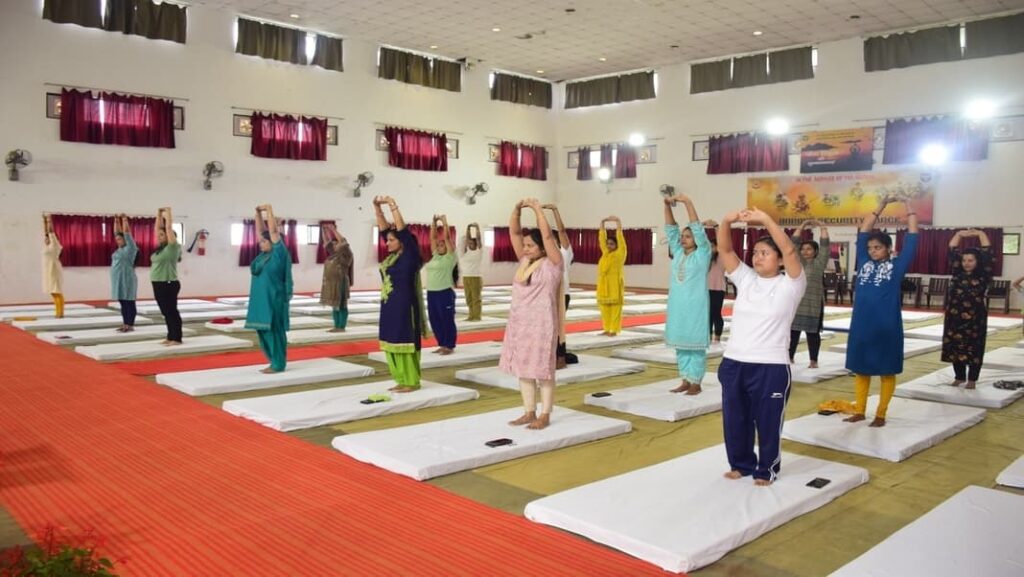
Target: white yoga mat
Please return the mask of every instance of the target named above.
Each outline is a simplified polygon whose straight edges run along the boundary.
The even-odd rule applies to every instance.
[[[986,352],[983,366],[987,368],[1003,370],[1024,370],[1024,349],[1017,347],[1004,347]]]
[[[566,348],[571,351],[576,351],[614,346],[619,346],[660,340],[659,336],[655,334],[624,330],[614,336],[602,336],[600,331],[570,333],[566,335]]]
[[[193,311],[179,311],[183,322],[204,322],[219,318],[244,319],[247,315],[247,309],[227,309],[223,310]]]
[[[1019,340],[1016,346],[1018,348],[1024,348],[1024,340],[1020,341]]]
[[[1024,488],[1024,456],[1020,456],[997,476],[996,481],[1000,485],[1020,488]]]
[[[605,357],[586,355],[578,355],[579,362],[556,371],[556,385],[562,385],[595,380],[615,376],[642,372],[647,369],[645,364],[635,362]],[[504,372],[496,366],[461,370],[455,373],[456,379],[486,385],[515,390],[519,390],[518,378]]]
[[[655,323],[651,324],[639,325],[629,327],[630,331],[649,332],[663,336],[666,328],[666,323]],[[724,322],[723,332],[729,332],[731,324],[728,320]],[[835,333],[828,331],[823,332],[834,336]],[[805,340],[806,337],[802,334],[801,340]]]
[[[335,437],[331,444],[338,450],[356,459],[417,480],[422,480],[588,442],[630,432],[630,422],[590,414],[556,406],[552,412],[550,425],[541,431],[507,424],[524,413],[521,407],[391,429]],[[496,439],[510,439],[513,443],[491,448],[484,443]]]
[[[721,410],[722,406],[721,386],[715,373],[707,373],[701,383],[702,393],[695,395],[690,395],[668,392],[680,385],[680,379],[671,379],[638,386],[603,391],[611,395],[598,397],[593,394],[586,395],[584,399],[585,404],[663,421],[674,422]]]
[[[943,344],[937,341],[912,338],[904,338],[904,358],[908,358],[941,350]],[[840,343],[831,346],[827,350],[845,355],[847,351],[847,343]]]
[[[309,328],[331,327],[333,322],[329,319],[308,316],[292,316],[289,320],[291,331]],[[204,324],[205,328],[216,331],[228,333],[249,332],[255,332],[254,330],[245,328],[245,320],[241,318],[239,319],[232,319],[232,322],[227,324],[221,324],[210,322]]]
[[[803,383],[815,383],[849,374],[845,366],[846,354],[828,351],[820,351],[818,357],[818,368],[808,368],[810,361],[809,353],[805,351],[798,351],[794,357],[794,363],[790,365],[792,381]]]
[[[961,385],[957,388],[949,385],[954,379],[954,372],[951,366],[898,385],[895,394],[900,397],[985,408],[1002,408],[1012,403],[1024,395],[1024,388],[1013,390],[1006,390],[993,387],[994,383],[1001,380],[1014,381],[1024,381],[1024,370],[1005,371],[983,368],[975,389],[970,390]]]
[[[462,365],[496,360],[500,358],[502,343],[491,341],[485,342],[461,344],[456,346],[453,353],[449,355],[442,355],[431,352],[436,348],[424,348],[421,353],[421,368],[424,369]],[[378,351],[368,354],[369,359],[382,363],[387,363],[386,354],[382,351]]]
[[[623,305],[623,313],[630,314],[641,314],[666,313],[667,309],[667,303],[647,303],[643,304],[639,304]]]
[[[182,298],[177,301],[179,307],[186,305],[194,305],[211,304],[211,301],[202,299],[188,298]],[[136,300],[136,308],[140,309],[144,307],[157,307],[158,305],[157,301],[152,299],[143,299],[141,300]],[[107,307],[116,309],[120,309],[120,301],[108,301]]]
[[[132,332],[117,332],[115,328],[88,329],[68,331],[49,331],[36,333],[37,338],[50,343],[64,345],[83,345],[134,341],[165,337],[168,329],[163,325],[152,324],[136,327]],[[183,328],[182,332],[183,336],[190,336],[196,334],[194,329]]]
[[[637,294],[625,297],[625,302],[636,303],[667,302],[668,294]]]
[[[507,319],[495,317],[483,316],[477,321],[469,321],[459,315],[456,319],[456,323],[458,331],[467,331],[498,328],[503,327],[508,323]]]
[[[213,311],[222,311],[237,310],[236,306],[220,303],[205,302],[200,304],[185,304],[179,303],[178,308],[179,312],[183,314],[190,312]],[[160,315],[160,308],[156,305],[137,306],[137,314],[152,315]]]
[[[511,303],[495,303],[491,304],[487,304],[481,305],[481,313],[484,314],[507,313],[510,311]],[[455,309],[457,313],[464,314],[468,314],[469,311],[468,306],[456,306]]]
[[[51,302],[47,303],[28,304],[14,305],[4,305],[0,306],[0,313],[14,312],[15,313],[31,311],[42,311],[54,309],[54,304]],[[92,305],[81,303],[65,303],[64,308],[66,312],[70,310],[89,309],[95,309]]]
[[[923,340],[940,341],[940,349],[943,336],[944,324],[934,324],[926,326],[912,329],[908,329],[904,331],[905,338],[910,338]],[[990,326],[985,333],[991,335],[996,333],[997,329]]]
[[[1024,325],[1024,319],[1017,317],[1000,317],[990,316],[987,320],[987,324],[989,328],[1003,329],[1010,328],[1018,328]]]
[[[722,476],[728,467],[724,445],[718,445],[661,463],[549,496],[529,503],[523,514],[530,520],[560,528],[614,548],[674,573],[695,570],[713,563],[732,550],[802,515],[819,508],[869,480],[867,469],[783,452],[780,477],[769,487],[757,487],[749,477],[731,481]],[[808,482],[819,478],[831,481],[820,489],[807,486]]]
[[[903,310],[901,312],[902,322],[905,324],[925,321],[930,320],[940,319],[944,316],[942,312],[921,311],[911,311]]]
[[[370,325],[348,324],[344,332],[330,332],[330,327],[292,330],[287,333],[287,341],[291,344],[302,344],[332,342],[340,342],[354,340],[373,340],[379,337],[379,327]]]
[[[1024,550],[1022,546],[1021,521],[1024,517],[1024,497],[1003,491],[969,485],[955,495],[893,534],[863,554],[833,573],[830,577],[880,577],[895,576],[962,577],[968,576],[1009,577],[1024,575]]]
[[[321,358],[289,362],[283,372],[264,374],[259,371],[267,367],[267,363],[245,366],[160,374],[156,375],[156,382],[192,396],[229,393],[305,384],[328,382],[369,376],[375,372],[372,368],[330,358]]]
[[[827,316],[835,316],[852,315],[852,307],[828,306],[824,306],[824,314]]]
[[[253,347],[253,343],[249,340],[221,335],[209,335],[183,339],[183,344],[171,346],[163,345],[161,340],[153,340],[79,346],[75,348],[75,352],[100,361],[107,361],[166,357],[191,354],[249,348]]]
[[[823,329],[842,332],[849,332],[852,320],[852,317],[841,317],[837,318],[825,318],[822,325]]]
[[[291,313],[322,315],[329,315],[333,313],[333,308],[329,306],[314,303],[296,304],[293,302],[290,308]],[[357,313],[372,313],[379,316],[380,307],[379,304],[366,302],[348,302],[348,310],[350,314]]]
[[[571,307],[566,311],[565,316],[567,322],[586,320],[591,320],[600,318],[600,312],[595,309],[576,309]]]
[[[598,302],[596,298],[577,298],[577,293],[573,293],[571,300],[570,307],[598,307]]]
[[[612,352],[612,356],[616,358],[626,359],[644,362],[653,362],[667,364],[675,366],[677,362],[676,349],[668,347],[663,343],[658,343],[649,345],[630,347],[625,347],[616,349]],[[706,358],[717,358],[722,356],[724,352],[724,343],[712,343],[708,348]]]
[[[77,317],[67,317],[59,319],[53,318],[42,318],[32,321],[13,321],[11,325],[22,330],[37,331],[51,331],[114,327],[120,327],[123,323],[120,314],[106,314],[101,316]],[[153,324],[152,320],[146,317],[138,316],[135,322],[137,326]]]
[[[479,394],[476,390],[421,380],[421,390],[407,393],[388,392],[396,384],[391,380],[285,394],[226,401],[222,407],[227,412],[259,423],[275,430],[290,431],[369,418],[389,414],[478,399]],[[391,400],[369,404],[360,403],[372,395],[387,394]],[[414,439],[406,439],[411,444]]]
[[[12,311],[0,312],[0,321],[13,321],[19,318],[34,318],[38,320],[51,319],[55,318],[55,311],[52,306],[48,309],[40,309],[21,311]],[[116,316],[120,319],[120,312],[114,310],[102,308],[76,308],[64,310],[64,318],[98,317],[105,316]]]
[[[825,416],[816,413],[786,421],[783,427],[783,438],[802,443],[898,462],[934,445],[982,421],[987,413],[983,409],[893,397],[889,407],[885,427],[868,427],[878,403],[878,396],[874,395],[868,398],[866,420],[855,423],[848,423],[842,420],[848,416],[841,413]]]

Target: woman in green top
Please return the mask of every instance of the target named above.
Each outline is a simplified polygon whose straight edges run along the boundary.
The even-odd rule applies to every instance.
[[[134,330],[136,316],[137,278],[135,268],[135,263],[139,250],[131,235],[129,219],[125,214],[114,216],[114,231],[117,248],[112,255],[111,278],[112,299],[119,301],[123,324],[116,332],[130,332]]]
[[[291,270],[292,263],[290,254],[281,238],[271,205],[256,206],[255,226],[259,242],[260,254],[255,257],[250,266],[252,275],[245,328],[256,330],[260,346],[271,364],[260,372],[271,373],[284,371],[286,366],[287,339],[285,334],[289,329],[289,304],[293,290]]]
[[[180,345],[182,341],[182,321],[177,304],[180,287],[176,267],[181,255],[181,246],[173,229],[173,219],[170,207],[159,208],[154,225],[154,233],[159,247],[152,253],[150,275],[154,295],[167,327],[167,336],[162,344],[169,345]]]
[[[457,330],[455,319],[455,268],[457,264],[457,258],[449,232],[449,227],[445,215],[434,215],[430,230],[430,238],[432,249],[432,258],[425,266],[427,277],[426,283],[427,295],[428,321],[440,347],[433,352],[445,355],[451,354],[456,346]]]

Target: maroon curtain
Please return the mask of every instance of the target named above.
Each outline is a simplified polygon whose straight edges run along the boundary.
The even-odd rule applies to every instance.
[[[615,178],[636,178],[636,150],[633,146],[627,145],[618,145],[617,150],[614,174]]]
[[[297,221],[294,219],[284,220],[286,219],[279,219],[279,231],[291,257],[292,263],[295,264],[299,263],[299,260],[297,248],[298,244],[297,237]]]
[[[578,148],[578,159],[579,157],[576,176],[578,180],[591,180],[593,177],[590,162],[591,150],[589,146]]]
[[[385,127],[385,136],[389,144],[389,150],[388,161],[390,166],[406,169],[430,171],[448,171],[447,137],[443,134],[391,127]]]
[[[518,145],[519,159],[519,163],[516,172],[514,176],[521,178],[533,178],[534,173],[535,153],[534,147],[527,145]]]
[[[987,159],[990,131],[990,127],[987,123],[964,120],[960,120],[952,123],[949,139],[952,146],[952,159],[959,161],[978,161]]]
[[[111,216],[97,216],[52,214],[53,229],[62,247],[60,261],[65,267],[109,266],[111,262],[111,255],[116,246],[113,236],[113,220]]]
[[[518,158],[518,149],[514,142],[502,141],[499,146],[499,153],[498,174],[504,176],[517,176],[519,163]]]
[[[498,175],[539,180],[546,180],[546,152],[544,147],[525,144],[519,144],[506,141],[502,141],[499,146],[499,152]]]
[[[494,227],[494,243],[491,249],[491,258],[492,262],[516,262],[514,251],[511,243],[509,227]]]
[[[239,248],[239,266],[245,267],[250,265],[252,261],[259,253],[258,239],[256,234],[255,221],[252,219],[243,219],[243,231],[242,242]]]
[[[155,251],[158,246],[154,231],[155,221],[155,217],[133,217],[129,219],[130,233],[139,249],[139,255],[136,260],[136,266],[141,267],[148,267],[151,265],[150,256]]]
[[[714,136],[709,139],[709,158],[707,166],[707,174],[731,174],[749,172],[764,172],[785,171],[789,169],[788,141],[785,137],[774,137],[759,133],[745,133],[733,135]]]
[[[574,255],[572,260],[576,263],[587,264],[595,264],[599,261],[601,254],[598,238],[598,229],[590,229],[568,228],[567,230],[573,250]]]
[[[527,173],[525,177],[535,180],[547,181],[547,156],[546,149],[542,146],[537,145],[531,146],[523,144],[523,148],[531,148],[533,157],[532,164],[532,170]]]
[[[730,233],[733,251],[741,261],[747,262],[748,261],[746,249],[744,247],[744,240],[746,236],[746,228],[731,228]]]
[[[318,242],[316,252],[316,264],[323,264],[326,260],[328,255],[327,254],[324,242],[323,226],[329,224],[335,225],[337,223],[333,220],[321,220],[318,224],[319,231],[318,238]]]
[[[133,146],[175,148],[173,121],[173,101],[161,99],[104,92],[97,96],[88,91],[62,89],[61,100],[60,138],[64,141]]]
[[[948,257],[948,245],[958,229],[941,229],[929,228],[919,230],[918,246],[914,261],[910,265],[908,273],[936,275],[947,275],[952,274]],[[993,263],[993,276],[1001,276],[1003,263],[1002,246],[1003,229],[999,228],[982,228],[990,240]],[[965,249],[979,246],[977,239],[973,237],[961,239],[960,248]],[[896,247],[897,253],[901,250],[907,233],[905,229],[897,230]]]
[[[883,164],[913,164],[919,162],[918,156],[922,147],[930,143],[944,144],[946,140],[949,125],[947,118],[923,118],[919,119],[902,119],[890,120],[886,122],[885,142],[883,157]]]
[[[612,168],[614,163],[613,158],[613,146],[609,144],[600,145],[600,168]]]
[[[653,263],[652,230],[648,228],[642,228],[638,229],[624,229],[623,234],[626,242],[627,254],[626,265],[649,265]]]
[[[251,116],[252,129],[251,154],[257,157],[324,161],[327,157],[327,119],[307,117],[296,118],[290,115],[266,114],[255,112]]]

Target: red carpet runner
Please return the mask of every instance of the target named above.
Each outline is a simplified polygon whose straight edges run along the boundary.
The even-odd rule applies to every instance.
[[[584,576],[663,575],[657,568],[578,538],[350,459],[342,455],[235,417],[170,390],[46,343],[16,329],[0,325],[0,459],[0,501],[30,533],[52,523],[76,532],[91,529],[107,541],[100,553],[111,558],[126,558],[116,569],[121,576],[284,576],[483,575]]]

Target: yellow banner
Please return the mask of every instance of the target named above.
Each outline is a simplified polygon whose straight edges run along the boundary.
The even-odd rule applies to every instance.
[[[908,172],[888,172],[766,177],[762,178],[748,178],[747,191],[748,206],[762,209],[781,225],[797,225],[807,219],[816,219],[827,225],[858,225],[864,217],[877,209],[880,198],[889,195],[910,201],[910,207],[917,213],[920,224],[932,224],[934,208],[934,187],[938,178],[934,173]],[[903,202],[889,205],[878,220],[879,224],[895,224],[905,221],[907,211]]]

